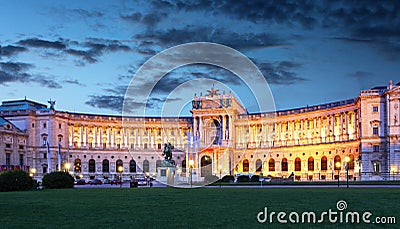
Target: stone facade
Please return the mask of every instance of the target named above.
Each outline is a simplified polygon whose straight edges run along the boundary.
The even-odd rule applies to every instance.
[[[400,86],[390,84],[386,87],[380,87],[361,91],[357,98],[331,103],[266,113],[247,114],[246,109],[230,94],[220,94],[214,89],[206,95],[194,96],[192,103],[191,116],[171,118],[149,117],[128,117],[74,113],[62,111],[29,100],[5,101],[0,108],[0,115],[24,132],[27,144],[24,152],[26,164],[37,169],[36,177],[40,179],[44,173],[60,169],[65,170],[67,163],[71,165],[70,171],[77,177],[92,178],[111,178],[121,175],[126,179],[137,173],[155,176],[163,158],[161,154],[165,143],[169,142],[174,146],[173,159],[181,176],[188,176],[188,167],[192,168],[198,179],[210,174],[219,176],[229,174],[261,174],[265,176],[286,177],[293,173],[296,180],[328,180],[345,179],[347,171],[350,179],[367,180],[397,179],[400,165],[400,145],[398,139],[400,131],[399,114]],[[0,161],[3,165],[4,149],[0,147]],[[117,171],[121,165],[123,172]]]

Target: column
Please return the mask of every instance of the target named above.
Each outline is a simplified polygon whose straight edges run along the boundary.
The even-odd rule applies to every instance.
[[[221,116],[222,120],[221,119],[222,123],[222,139],[225,140],[227,139],[226,132],[226,120],[225,115],[223,115]]]
[[[121,148],[124,148],[125,146],[125,141],[126,143],[125,139],[126,135],[125,137],[125,129],[123,126],[121,129]]]
[[[339,136],[340,136],[339,140],[343,140],[343,126],[344,128],[343,121],[343,112],[341,112],[340,115],[340,127]]]
[[[80,130],[80,147],[83,147],[84,141],[83,137],[84,137],[83,133],[84,135],[84,127],[81,123]]]
[[[130,128],[126,128],[126,147],[129,149],[127,150],[131,149],[131,145],[130,138],[131,129]]]
[[[138,139],[138,143],[139,149],[142,149],[143,148],[142,141],[142,130],[143,132],[142,128],[139,128]]]
[[[227,119],[228,127],[228,140],[233,140],[233,129],[231,127],[233,126],[232,117],[233,116],[228,116],[228,121]]]
[[[85,128],[85,145],[87,148],[88,145],[88,141],[89,143],[88,138],[88,125],[86,125]]]
[[[103,146],[102,147],[103,141],[103,136],[102,138],[103,130],[101,126],[99,128],[99,134],[100,132],[99,136],[100,140],[99,138],[99,147],[102,148]]]
[[[335,114],[332,114],[332,118],[331,116],[332,120],[332,124],[331,122],[332,126],[332,141],[335,141]]]
[[[345,114],[345,127],[346,131],[345,132],[346,140],[348,140],[349,136],[349,131],[348,118],[348,114],[349,116],[348,111],[346,111]]]
[[[70,145],[73,146],[74,142],[74,125],[72,124],[71,123],[70,128],[71,136]]]
[[[322,142],[322,120],[321,122],[322,117],[320,117],[322,116],[318,117],[318,134],[319,132],[318,139],[319,137],[319,142]]]
[[[193,132],[196,137],[198,133],[197,131],[198,129],[197,117],[194,117],[193,126]]]
[[[202,117],[199,117],[199,124],[198,122],[199,130],[200,140],[200,144],[203,143],[204,143],[203,137],[204,139],[204,134],[203,134],[204,132],[202,128],[203,128],[203,122]]]
[[[135,147],[133,148],[137,149],[139,146],[139,131],[136,127],[134,130],[135,136]]]
[[[358,125],[357,112],[358,111],[354,110],[354,123],[353,121],[354,125],[354,137],[357,138],[358,138],[359,134],[358,136]]]
[[[108,137],[108,148],[110,148],[112,144],[111,140],[112,138],[111,133],[112,135],[112,129],[109,127],[107,127]]]
[[[97,131],[97,126],[93,126],[94,135],[93,140],[93,146],[94,148],[98,147],[98,141],[97,136],[98,138],[97,134],[98,130]]]

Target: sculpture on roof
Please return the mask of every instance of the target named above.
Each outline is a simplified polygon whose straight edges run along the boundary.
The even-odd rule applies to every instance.
[[[51,100],[51,98],[48,102],[50,105],[50,109],[53,110],[55,109],[55,105],[56,101],[55,100]]]
[[[213,97],[214,95],[218,95],[219,90],[215,90],[214,88],[214,84],[213,82],[212,88],[209,90],[205,90],[208,92],[207,96],[209,96]]]

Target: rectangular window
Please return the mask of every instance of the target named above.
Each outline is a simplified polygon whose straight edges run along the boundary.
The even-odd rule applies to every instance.
[[[42,171],[44,175],[45,174],[47,173],[47,167],[43,167]]]
[[[373,127],[373,135],[378,135],[378,127]]]
[[[20,166],[22,167],[24,164],[24,154],[20,154],[19,163]]]
[[[148,148],[148,144],[146,142],[144,145],[144,149],[147,149]]]
[[[373,152],[379,152],[379,145],[374,145],[373,148]]]
[[[24,149],[24,146],[23,145],[19,145],[19,149],[22,150]]]
[[[43,156],[44,159],[47,159],[47,153],[44,153]]]
[[[134,144],[131,144],[131,149],[134,149]]]
[[[117,149],[120,149],[120,144],[117,144]]]
[[[379,173],[380,171],[380,167],[378,162],[373,162],[373,169],[374,173]]]
[[[43,128],[46,128],[47,126],[47,124],[45,123],[43,123]]]
[[[373,112],[378,112],[378,106],[373,106]]]
[[[8,168],[11,164],[11,154],[10,153],[6,153],[6,165]]]
[[[157,146],[158,149],[161,149],[162,145],[161,147],[161,143],[158,143]]]
[[[59,129],[63,128],[62,127],[62,124],[59,124]]]
[[[107,146],[107,143],[103,143],[103,148],[104,150]]]
[[[33,124],[32,122],[32,128],[36,127],[35,126],[34,122]]]
[[[7,144],[6,143],[5,148],[11,148],[11,144]]]

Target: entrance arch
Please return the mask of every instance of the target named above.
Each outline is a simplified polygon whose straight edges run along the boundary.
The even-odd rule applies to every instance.
[[[201,177],[205,177],[205,176],[213,174],[212,173],[212,158],[210,156],[206,155],[202,157],[201,158]]]

